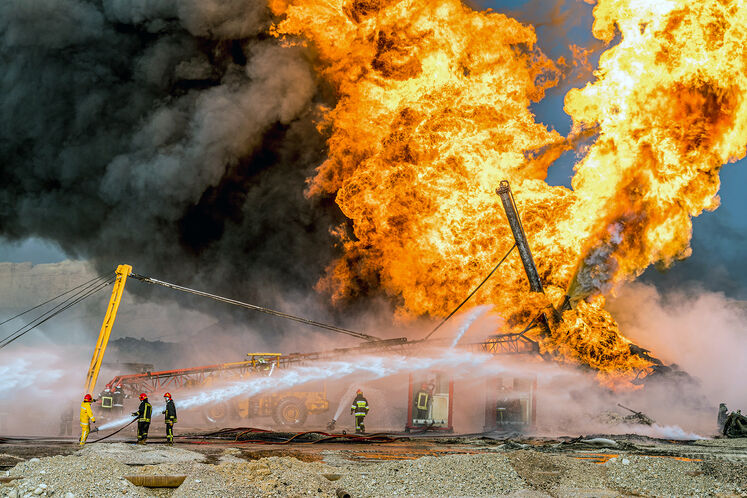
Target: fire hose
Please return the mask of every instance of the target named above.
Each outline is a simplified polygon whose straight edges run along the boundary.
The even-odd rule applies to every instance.
[[[129,426],[133,423],[139,419],[137,417],[116,431],[108,435],[91,442],[90,444],[96,443],[104,440],[114,435],[115,435]]]
[[[189,436],[185,435],[180,437],[192,439],[209,439],[213,438],[224,439],[230,439],[230,443],[245,443],[274,445],[299,444],[313,444],[335,442],[366,443],[384,443],[393,442],[399,439],[384,433],[376,433],[368,435],[335,434],[319,431],[309,431],[297,433],[282,433],[256,428],[229,428],[211,433]],[[188,441],[194,444],[209,444],[208,442],[196,441]]]

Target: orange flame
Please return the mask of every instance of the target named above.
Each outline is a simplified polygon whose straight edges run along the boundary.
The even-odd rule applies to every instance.
[[[510,180],[546,293],[530,295],[520,259],[510,257],[474,299],[473,304],[490,304],[514,326],[521,326],[549,302],[557,303],[568,290],[578,302],[549,337],[538,337],[544,349],[566,359],[596,368],[608,379],[628,378],[651,363],[631,353],[613,318],[604,309],[604,297],[621,281],[633,278],[654,262],[668,263],[688,255],[692,216],[717,206],[718,170],[723,163],[744,156],[746,113],[742,111],[747,59],[741,57],[746,9],[728,1],[601,0],[595,8],[594,35],[609,44],[619,28],[622,41],[602,55],[596,81],[566,95],[566,111],[574,118],[574,132],[568,140],[536,121],[528,106],[559,80],[560,70],[536,48],[535,30],[499,13],[474,11],[456,0],[272,0],[271,9],[283,18],[272,30],[289,43],[309,43],[319,74],[333,86],[338,100],[320,124],[328,135],[329,157],[310,181],[308,195],[333,194],[344,215],[352,220],[353,234],[338,230],[345,251],[319,286],[339,301],[370,288],[380,288],[397,300],[400,317],[428,314],[443,317],[470,292],[514,242],[495,189],[501,179]],[[572,191],[543,182],[552,161],[585,132],[599,135],[577,166]]]

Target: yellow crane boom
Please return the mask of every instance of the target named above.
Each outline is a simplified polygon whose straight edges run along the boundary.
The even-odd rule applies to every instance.
[[[131,265],[119,265],[116,270],[116,278],[107,310],[105,315],[86,379],[85,388],[86,393],[93,394],[100,369],[108,342],[125,286],[126,281],[132,270]]]

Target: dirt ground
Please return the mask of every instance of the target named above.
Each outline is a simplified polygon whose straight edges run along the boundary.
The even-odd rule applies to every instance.
[[[0,486],[0,497],[60,496],[67,498],[89,496],[337,496],[339,489],[354,496],[747,496],[747,439],[718,439],[683,442],[652,439],[639,436],[596,436],[560,439],[484,435],[480,436],[396,437],[388,443],[361,443],[345,442],[273,444],[242,443],[231,440],[181,436],[173,447],[165,445],[162,437],[153,437],[146,446],[132,444],[132,437],[112,438],[79,449],[74,439],[0,438],[0,479],[7,481]],[[184,475],[186,480],[177,488],[151,488],[136,486],[123,478],[127,475]]]

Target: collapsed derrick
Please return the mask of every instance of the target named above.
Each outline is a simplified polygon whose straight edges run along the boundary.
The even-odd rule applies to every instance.
[[[557,341],[558,331],[565,326],[564,313],[573,310],[573,300],[567,292],[557,307],[548,301],[547,305],[533,317],[531,321],[521,331],[491,336],[488,340],[493,349],[501,346],[510,348],[511,343],[522,344],[528,348],[526,352],[534,352],[546,359],[553,359],[563,361],[563,357],[558,349],[550,349],[546,345]],[[544,295],[544,291],[510,186],[508,181],[502,180],[496,192],[500,197],[529,283],[531,292]],[[642,368],[636,370],[633,384],[641,384],[650,372],[661,373],[672,367],[666,367],[647,350],[629,341],[627,353],[640,359],[650,370]],[[534,332],[534,339],[529,336]]]

